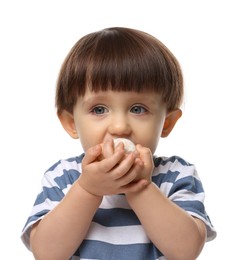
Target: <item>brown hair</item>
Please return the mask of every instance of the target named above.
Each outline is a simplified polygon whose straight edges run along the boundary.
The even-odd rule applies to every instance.
[[[73,46],[62,65],[58,78],[56,90],[56,107],[59,114],[64,110],[72,112],[78,96],[83,96],[87,88],[94,92],[101,91],[111,90],[120,91],[134,91],[138,92],[149,91],[160,93],[167,106],[168,111],[178,108],[181,104],[183,96],[183,80],[181,68],[177,60],[167,47],[156,38],[144,32],[133,29],[118,27],[106,29],[86,35],[82,38]]]

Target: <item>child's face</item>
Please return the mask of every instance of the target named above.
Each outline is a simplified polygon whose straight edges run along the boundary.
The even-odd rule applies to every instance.
[[[83,97],[79,97],[73,111],[73,123],[81,142],[82,146],[85,151],[90,147],[94,146],[101,143],[110,138],[122,137],[127,138],[136,144],[140,144],[151,149],[151,152],[154,153],[161,135],[166,115],[166,107],[158,94],[154,93],[121,92],[109,91],[93,92],[87,91]]]

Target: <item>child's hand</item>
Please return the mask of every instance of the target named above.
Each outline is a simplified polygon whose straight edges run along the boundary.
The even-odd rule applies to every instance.
[[[146,185],[147,185],[147,180],[141,180],[134,182],[135,179],[138,178],[140,172],[145,168],[143,164],[139,158],[138,159],[135,151],[125,156],[123,144],[118,144],[114,150],[112,140],[105,142],[105,144],[96,146],[88,149],[82,162],[82,173],[78,181],[81,187],[90,193],[99,196],[108,195],[138,191]],[[97,159],[103,155],[103,158],[100,160]]]

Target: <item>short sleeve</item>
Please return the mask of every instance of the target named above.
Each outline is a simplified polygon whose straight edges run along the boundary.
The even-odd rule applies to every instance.
[[[205,208],[205,194],[202,183],[199,177],[196,169],[194,165],[189,163],[180,157],[175,156],[168,158],[162,158],[155,169],[152,179],[159,187],[164,194],[172,201],[177,205],[183,209],[189,214],[194,217],[201,219],[205,223],[207,231],[207,241],[213,240],[216,236],[216,232],[208,215]]]
[[[82,157],[75,157],[65,160],[61,160],[48,169],[44,175],[41,182],[41,191],[37,196],[31,212],[24,226],[22,231],[21,238],[26,247],[30,250],[30,234],[32,226],[38,221],[40,220],[60,202],[74,182],[79,177],[81,169],[81,163]]]

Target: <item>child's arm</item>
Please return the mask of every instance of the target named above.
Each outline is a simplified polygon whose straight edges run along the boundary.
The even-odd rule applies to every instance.
[[[69,259],[81,244],[87,233],[93,217],[101,202],[104,194],[113,194],[137,191],[144,186],[145,181],[129,184],[135,177],[138,170],[134,165],[135,157],[133,154],[129,156],[119,164],[124,155],[123,147],[117,149],[113,155],[106,159],[99,162],[97,159],[101,152],[101,146],[96,146],[87,151],[82,162],[82,173],[80,177],[72,186],[61,202],[41,220],[36,223],[33,227],[30,236],[30,243],[33,254],[37,260],[61,260]]]
[[[128,193],[126,194],[128,202],[140,220],[148,236],[157,248],[164,254],[167,259],[176,259],[187,260],[196,259],[203,247],[206,237],[206,231],[205,224],[200,220],[192,217],[163,195],[159,188],[152,183],[151,182],[148,186],[136,193]],[[148,171],[148,174],[151,174],[152,157],[150,151],[146,148],[138,147],[143,161],[145,162],[145,171]]]
[[[101,202],[102,198],[94,195],[90,194],[80,187],[76,181],[62,201],[49,213],[40,221],[35,224],[31,232],[30,239],[31,249],[36,259],[48,260],[53,259],[61,260],[69,259],[81,243],[85,236],[94,215]]]

